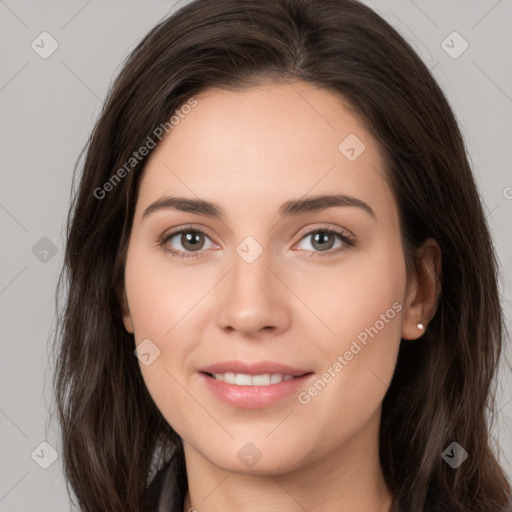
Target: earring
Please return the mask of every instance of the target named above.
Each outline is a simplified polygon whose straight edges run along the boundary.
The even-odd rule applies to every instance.
[[[423,323],[419,322],[417,324],[417,328],[421,330],[425,329],[424,328],[424,327]]]

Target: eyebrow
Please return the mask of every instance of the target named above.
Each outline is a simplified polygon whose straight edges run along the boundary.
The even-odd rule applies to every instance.
[[[376,215],[371,207],[363,201],[354,197],[341,194],[333,195],[320,195],[298,200],[291,200],[283,203],[279,209],[279,218],[290,217],[312,212],[319,212],[334,207],[356,207],[362,209],[376,220]],[[220,219],[225,218],[226,214],[222,207],[212,202],[204,200],[181,197],[166,196],[157,200],[147,207],[142,216],[144,218],[155,212],[160,210],[173,209],[185,212],[197,214]]]

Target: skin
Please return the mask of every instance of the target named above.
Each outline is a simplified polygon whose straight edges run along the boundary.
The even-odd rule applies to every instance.
[[[137,345],[149,337],[161,353],[149,366],[140,363],[143,378],[157,407],[184,441],[189,487],[184,510],[213,511],[327,511],[364,512],[388,512],[393,498],[385,483],[378,455],[378,437],[382,401],[392,378],[401,338],[412,341],[424,333],[416,325],[421,321],[426,328],[435,311],[439,291],[435,277],[440,267],[440,248],[434,240],[427,240],[415,275],[407,276],[401,241],[397,205],[387,181],[383,160],[375,140],[332,92],[301,82],[283,85],[268,84],[235,92],[211,88],[196,97],[198,103],[152,152],[142,178],[126,260],[124,299],[124,323]],[[201,366],[231,359],[250,361],[272,360],[315,372],[315,381],[347,351],[358,334],[374,324],[397,302],[402,308],[308,404],[300,404],[295,393],[264,409],[238,409],[217,400],[202,382],[196,370]],[[279,220],[278,209],[285,201],[335,192],[361,199],[374,210],[375,219],[361,208],[346,205]],[[227,213],[223,220],[164,208],[142,218],[146,207],[167,194],[217,202]],[[195,253],[180,234],[160,246],[159,236],[181,226],[206,232]],[[333,235],[324,246],[314,245],[314,230],[325,226],[353,235],[357,243],[350,247]],[[337,147],[350,134],[356,134],[367,148],[355,161],[349,161]],[[250,235],[264,251],[249,265],[235,250]],[[261,453],[261,459],[251,468],[245,467],[236,454],[250,440]],[[174,258],[164,251],[165,246],[197,257]]]

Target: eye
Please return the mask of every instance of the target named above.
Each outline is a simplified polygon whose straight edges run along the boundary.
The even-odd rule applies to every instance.
[[[158,244],[168,253],[173,257],[188,258],[195,258],[201,255],[201,249],[205,249],[205,239],[212,241],[205,232],[199,229],[193,228],[182,228],[182,229],[168,233],[163,234]],[[311,245],[312,249],[304,249],[310,252],[312,257],[321,256],[321,257],[332,256],[341,252],[354,245],[355,245],[354,239],[345,232],[339,231],[325,226],[321,226],[308,232],[301,238],[301,242],[313,236]],[[331,250],[336,238],[342,242],[335,250]],[[173,239],[182,247],[177,249],[173,247]],[[298,247],[298,243],[293,247]]]
[[[332,256],[346,250],[350,247],[355,245],[354,239],[346,233],[341,231],[335,230],[326,226],[321,226],[309,232],[302,237],[301,241],[309,239],[313,240],[309,244],[312,249],[305,249],[312,252],[311,257],[321,257]],[[342,242],[335,250],[331,250],[336,238]]]
[[[204,240],[209,238],[207,234],[200,230],[190,228],[188,229],[183,229],[169,233],[165,233],[160,240],[160,244],[166,252],[170,253],[172,257],[196,257],[194,253],[199,251],[204,248]],[[171,246],[173,239],[176,239],[177,243],[182,246],[177,250]]]

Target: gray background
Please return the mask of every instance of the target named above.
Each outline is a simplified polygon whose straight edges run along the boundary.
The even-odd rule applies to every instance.
[[[2,331],[0,369],[0,512],[57,511],[73,510],[66,494],[60,457],[45,470],[39,465],[52,461],[49,448],[39,445],[45,440],[59,452],[57,425],[48,421],[48,407],[52,397],[50,382],[52,362],[48,355],[49,337],[54,326],[54,292],[63,254],[65,217],[67,213],[73,167],[97,117],[109,84],[134,46],[176,3],[162,0],[142,1],[72,1],[0,0],[0,126],[1,183],[0,194],[0,318]],[[510,225],[512,210],[512,0],[477,0],[382,0],[366,2],[397,28],[429,65],[452,105],[461,126],[486,208],[501,264],[501,291],[508,327],[511,332],[512,248]],[[512,379],[503,372],[498,397],[499,418],[493,430],[499,442],[501,462],[512,479]],[[467,50],[455,59],[448,54],[441,44],[455,30],[470,44]],[[58,43],[57,51],[44,60],[31,46],[33,41],[47,52],[51,41],[38,36],[46,30]],[[461,50],[462,40],[448,39],[452,54]]]

